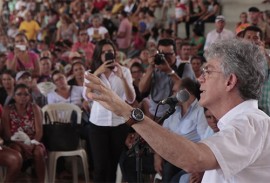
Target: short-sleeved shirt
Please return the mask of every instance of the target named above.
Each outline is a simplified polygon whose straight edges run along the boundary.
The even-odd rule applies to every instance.
[[[232,109],[228,112],[219,120],[218,125],[220,131],[216,133],[212,136],[201,141],[209,147],[213,153],[220,167],[219,169],[209,170],[205,172],[202,183],[252,183],[257,182],[264,183],[268,183],[270,179],[270,134],[270,118],[262,111],[258,109],[258,102],[255,100],[249,100],[243,102]]]
[[[16,70],[19,71],[26,70],[30,72],[31,74],[32,72],[35,68],[35,63],[38,62],[38,55],[31,51],[28,51],[28,55],[30,60],[28,63],[23,63],[20,61],[17,62],[17,66]],[[7,57],[7,58],[10,62],[14,57],[14,53],[10,52]]]
[[[125,36],[121,38],[117,38],[117,42],[119,49],[125,49],[129,48],[130,44],[131,44],[132,32],[132,25],[126,17],[125,19],[123,19],[120,23],[118,30],[118,32],[124,32],[125,34]]]

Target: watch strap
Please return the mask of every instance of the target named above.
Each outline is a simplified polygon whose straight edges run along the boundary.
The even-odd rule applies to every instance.
[[[131,127],[132,125],[138,122],[139,121],[134,120],[131,116],[125,123],[129,126]]]

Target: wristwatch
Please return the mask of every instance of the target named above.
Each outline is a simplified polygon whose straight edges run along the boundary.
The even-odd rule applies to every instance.
[[[132,126],[132,125],[141,121],[144,120],[144,114],[142,110],[138,108],[134,108],[131,112],[130,118],[126,121],[126,123],[128,126]]]

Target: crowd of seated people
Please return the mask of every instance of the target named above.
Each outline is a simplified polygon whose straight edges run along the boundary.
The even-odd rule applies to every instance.
[[[136,181],[133,167],[125,162],[134,164],[135,160],[120,154],[131,148],[136,139],[137,135],[125,125],[123,119],[115,115],[96,102],[91,101],[86,93],[84,74],[87,71],[95,74],[121,98],[132,106],[141,108],[144,113],[162,125],[162,116],[171,107],[167,105],[160,105],[160,101],[176,93],[182,88],[175,90],[174,86],[181,86],[182,81],[190,83],[197,83],[202,73],[202,68],[205,61],[203,54],[212,43],[221,40],[230,39],[236,36],[251,41],[261,47],[269,60],[270,52],[270,10],[261,11],[256,7],[251,7],[245,11],[239,13],[240,20],[236,20],[235,30],[226,29],[226,19],[221,12],[222,2],[217,0],[180,0],[174,3],[168,0],[161,1],[149,0],[130,0],[124,1],[114,0],[110,1],[104,0],[67,0],[63,1],[53,0],[47,0],[40,2],[25,0],[3,1],[0,19],[0,103],[3,108],[0,136],[3,140],[0,152],[0,166],[7,167],[6,182],[15,180],[20,171],[24,167],[26,162],[30,160],[36,168],[37,181],[44,183],[46,154],[46,147],[41,143],[42,133],[42,122],[40,110],[45,105],[55,103],[71,103],[80,107],[83,112],[82,127],[80,131],[81,138],[85,139],[90,166],[89,170],[94,182],[115,182],[115,174],[120,158],[124,181]],[[169,122],[191,121],[195,124],[192,129],[206,122],[204,115],[200,112],[200,119],[188,119],[189,110],[194,109],[195,102],[194,92],[190,91],[191,98],[187,105],[177,107],[178,111],[170,118],[166,120],[163,126],[176,133],[183,134],[181,130],[177,131],[170,126]],[[167,167],[171,168],[171,164],[164,162],[156,153],[155,160],[153,151],[150,157],[146,157],[145,161],[153,163],[144,173],[151,174],[157,172],[163,176],[166,182],[181,170],[177,168],[173,175],[168,175]],[[269,77],[264,85],[263,94],[259,100],[259,105],[263,111],[270,115]],[[27,134],[33,143],[26,145],[11,141],[11,136],[19,130]],[[38,84],[48,82],[53,88],[46,94],[38,88]],[[185,23],[186,36],[179,37],[177,28],[179,23]],[[212,22],[216,28],[209,32],[204,31],[205,22]],[[171,6],[175,7],[174,16],[169,16],[168,10]],[[155,14],[159,9],[163,14],[160,21]],[[195,141],[203,138],[200,133]],[[212,130],[203,128],[206,132]],[[12,160],[15,166],[10,166]],[[17,120],[22,122],[16,125]],[[26,118],[31,120],[26,123]]]

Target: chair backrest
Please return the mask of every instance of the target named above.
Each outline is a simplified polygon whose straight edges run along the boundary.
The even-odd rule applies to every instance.
[[[37,86],[40,91],[43,95],[47,97],[47,94],[52,91],[55,90],[56,86],[51,82],[40,82],[42,83],[38,83]]]
[[[74,104],[68,103],[56,103],[54,104],[48,104],[42,108],[43,118],[43,124],[46,124],[46,119],[45,114],[47,113],[51,121],[54,122],[70,123],[71,122],[71,118],[75,111],[77,119],[76,124],[80,124],[81,122],[81,114],[82,112],[80,108]]]

